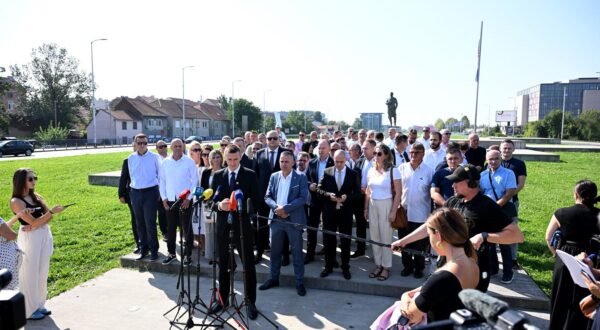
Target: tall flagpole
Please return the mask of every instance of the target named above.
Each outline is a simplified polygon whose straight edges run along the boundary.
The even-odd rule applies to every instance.
[[[477,67],[476,80],[477,84],[476,95],[475,114],[474,119],[474,127],[476,133],[477,125],[478,101],[479,91],[480,69],[481,55],[482,37],[483,25],[483,21],[481,21],[480,36],[478,47],[478,60]]]

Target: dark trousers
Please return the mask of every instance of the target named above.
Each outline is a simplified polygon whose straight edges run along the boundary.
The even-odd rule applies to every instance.
[[[193,245],[193,231],[191,225],[191,212],[192,210],[190,202],[190,207],[181,210],[180,206],[167,210],[161,205],[161,208],[166,211],[168,225],[167,236],[167,245],[168,253],[172,255],[176,255],[176,239],[177,227],[179,227],[183,238],[184,236],[185,242],[184,256],[191,256]],[[168,202],[169,208],[176,202]]]
[[[352,227],[352,214],[350,210],[335,210],[331,215],[323,216],[323,226],[324,230],[337,231],[340,233],[351,235]],[[336,258],[337,236],[323,233],[323,239],[325,251],[325,268],[331,270],[335,262]],[[346,270],[350,268],[349,264],[350,256],[350,246],[351,240],[347,238],[340,238],[341,246],[341,269]]]
[[[265,250],[269,245],[269,228],[268,221],[267,217],[269,217],[270,211],[266,204],[260,209],[259,215],[261,216],[254,220],[254,224],[256,235],[256,244],[257,254],[263,254]]]
[[[158,253],[158,244],[156,224],[157,210],[157,205],[156,201],[159,197],[158,185],[154,187],[138,190],[132,188],[130,192],[131,203],[134,210],[136,220],[138,235],[140,242],[140,246],[142,254],[146,253],[149,251],[153,254]]]
[[[512,256],[511,245],[499,244],[502,258],[503,270],[503,274],[509,275],[509,276],[513,274],[513,261]],[[496,248],[497,244],[490,244],[491,248],[489,250],[489,255],[491,267],[491,271],[492,275],[497,274],[499,270],[499,262],[497,256]]]
[[[137,230],[137,225],[134,211],[130,200],[128,198],[127,200],[127,204],[130,214],[131,224],[134,240],[137,248],[140,248],[140,244],[139,237]]]
[[[354,205],[353,212],[356,223],[356,236],[360,238],[366,239],[367,222],[364,216],[364,209],[365,195],[361,193],[361,197]],[[357,242],[357,252],[365,252],[366,246],[364,242]]]
[[[160,231],[163,237],[167,237],[168,235],[168,221],[166,213],[166,211],[163,206],[162,199],[161,201],[160,197],[157,203],[158,217],[158,222]]]
[[[230,290],[229,255],[230,229],[233,229],[233,243],[234,249],[237,249],[239,255],[243,257],[242,261],[246,261],[243,266],[244,270],[243,275],[245,278],[247,286],[247,292],[244,293],[253,304],[256,300],[256,275],[253,250],[253,240],[252,233],[253,231],[249,222],[243,224],[244,244],[242,249],[240,234],[239,219],[234,219],[230,226],[226,221],[217,221],[217,239],[219,259],[219,291],[224,302],[228,302]]]
[[[424,256],[414,255],[410,253],[402,252],[402,262],[405,270],[406,269],[417,271],[423,271],[425,266],[424,260]],[[410,249],[421,251],[426,251],[429,243],[428,238],[425,238],[409,244],[406,247]],[[408,227],[399,231],[399,238],[403,238],[418,228],[423,224],[421,223],[412,222],[408,221]]]
[[[308,225],[312,227],[318,228],[321,220],[321,216],[323,209],[323,203],[321,200],[317,200],[314,196],[313,201],[310,207],[309,217],[308,220]],[[307,230],[307,250],[306,255],[310,257],[314,257],[317,243],[317,232],[312,230]]]

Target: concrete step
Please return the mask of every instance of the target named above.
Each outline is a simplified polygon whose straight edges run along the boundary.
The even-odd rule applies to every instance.
[[[530,161],[543,162],[560,162],[560,155],[552,153],[541,151],[533,150],[529,149],[516,149],[514,153],[514,157],[526,162]]]
[[[422,285],[425,280],[435,269],[434,265],[427,265],[425,278],[416,280],[413,276],[401,277],[402,264],[400,255],[393,255],[393,265],[390,278],[385,281],[380,281],[367,277],[374,267],[369,247],[367,256],[356,259],[351,259],[350,263],[352,276],[352,280],[345,280],[339,268],[334,269],[334,272],[324,279],[319,276],[324,264],[324,258],[317,256],[315,261],[305,266],[305,286],[309,289],[315,289],[339,291],[399,298],[402,293]],[[500,275],[493,276],[488,293],[509,303],[512,308],[539,311],[549,311],[549,299],[523,270],[518,270],[511,284],[504,284],[500,282]],[[166,265],[160,264],[165,255],[160,253],[159,259],[153,263],[147,260],[135,261],[137,255],[129,254],[121,257],[121,266],[138,269],[143,271],[158,272],[176,274],[180,269],[179,261]],[[267,253],[261,262],[256,268],[258,286],[270,277],[269,261]],[[293,264],[281,268],[280,285],[290,287],[295,287]],[[199,265],[201,278],[212,277],[213,267],[208,264],[208,259],[201,255]],[[194,280],[198,262],[198,249],[194,249],[192,266],[189,270]],[[159,251],[166,251],[166,243],[162,242]],[[239,271],[235,273],[237,280],[243,280]],[[237,257],[238,270],[242,269],[239,257]],[[214,270],[218,277],[218,268]],[[179,253],[179,244],[176,252]]]

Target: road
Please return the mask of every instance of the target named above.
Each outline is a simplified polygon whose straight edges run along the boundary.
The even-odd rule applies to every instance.
[[[29,157],[22,155],[16,157],[14,156],[5,155],[0,158],[0,161],[21,160],[28,159],[51,158],[73,156],[91,154],[99,154],[121,152],[126,151],[130,151],[133,149],[129,147],[102,148],[75,149],[64,150],[54,151],[36,151]]]

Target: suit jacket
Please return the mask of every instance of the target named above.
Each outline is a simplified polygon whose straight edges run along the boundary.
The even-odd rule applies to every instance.
[[[269,148],[264,148],[258,151],[255,158],[255,169],[258,180],[259,190],[259,194],[262,198],[265,196],[271,175],[271,174],[280,170],[279,160],[282,153],[288,149],[283,148],[279,147],[276,155],[275,156],[275,164],[272,170],[271,165],[269,158]],[[261,205],[266,208],[264,201],[261,197],[261,203],[256,205]]]
[[[243,192],[244,196],[242,217],[244,228],[246,230],[246,234],[251,232],[251,227],[247,211],[247,199],[251,198],[254,208],[260,202],[262,202],[258,190],[258,186],[255,172],[242,166],[241,165],[238,174],[236,177],[236,185],[235,189],[239,189]],[[229,172],[227,168],[225,168],[216,172],[213,177],[211,187],[216,193],[217,187],[221,187],[218,195],[216,198],[216,202],[220,202],[226,198],[230,198],[232,191],[229,186]],[[218,224],[225,224],[228,216],[230,212],[224,211],[219,211],[217,203],[213,204],[213,210],[217,212],[218,233],[219,235],[224,234],[218,229],[226,227]],[[239,214],[234,211],[234,221],[239,220]],[[251,235],[245,236],[245,239],[251,239]]]
[[[312,183],[319,183],[318,173],[319,159],[318,157],[310,160],[308,165],[307,176],[308,186]],[[311,196],[311,205],[314,205],[319,202],[319,199],[316,191],[314,192],[310,192]],[[334,166],[334,162],[332,158],[328,156],[326,164],[326,168],[332,167]]]
[[[326,169],[318,185],[317,190],[318,195],[324,202],[324,211],[323,209],[324,218],[334,216],[336,209],[336,203],[330,200],[329,194],[332,193],[338,196],[347,195],[347,198],[339,211],[346,212],[351,212],[353,208],[352,205],[358,201],[361,195],[360,182],[356,173],[347,167],[343,183],[342,184],[341,189],[338,189],[335,176],[335,167],[331,167]]]
[[[307,221],[305,212],[303,207],[306,201],[308,195],[307,180],[305,175],[297,173],[293,169],[290,175],[292,175],[290,185],[288,196],[285,204],[282,205],[284,210],[289,214],[288,220],[295,223],[306,225]],[[269,208],[271,209],[269,217],[275,217],[273,212],[278,206],[276,201],[278,193],[279,182],[282,177],[281,171],[271,174],[267,191],[265,197],[265,201]]]
[[[124,159],[123,161],[121,173],[119,181],[118,194],[118,198],[124,197],[126,202],[129,202],[130,180],[131,182],[130,178],[128,166],[128,159]]]
[[[362,179],[362,170],[366,162],[368,161],[364,155],[362,155],[355,161],[355,165],[353,169],[356,173],[358,175],[359,185]]]

